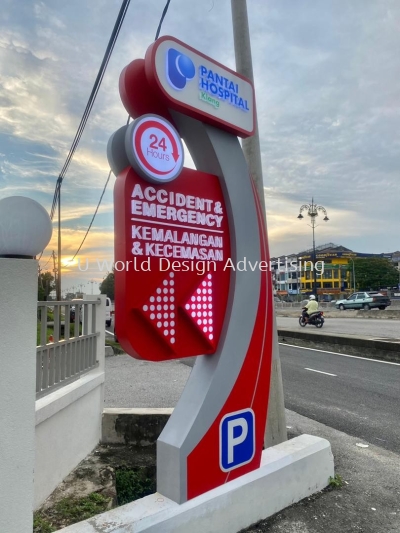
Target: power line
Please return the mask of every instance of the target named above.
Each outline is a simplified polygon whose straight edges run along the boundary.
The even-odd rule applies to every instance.
[[[82,247],[91,228],[99,208],[103,197],[107,187],[112,171],[110,170],[104,187],[100,198],[94,213],[91,221],[84,237],[78,249],[71,260],[67,261],[69,262],[73,261],[78,254]]]
[[[118,15],[110,38],[100,67],[90,95],[80,123],[68,155],[57,180],[54,194],[50,216],[53,219],[56,207],[59,200],[61,185],[72,159],[80,140],[93,106],[103,78],[109,61],[117,39],[128,8],[131,0],[123,0],[120,10]]]
[[[159,36],[163,21],[165,17],[168,10],[169,4],[170,4],[170,0],[167,0],[167,2],[162,13],[161,17],[156,33],[155,40],[157,40]]]
[[[104,187],[102,193],[91,221],[84,237],[79,247],[73,257],[67,262],[72,262],[80,251],[84,243],[91,228],[101,203],[103,197],[111,176],[112,171],[110,170]],[[162,13],[158,27],[156,32],[155,41],[159,36],[161,30],[162,24],[168,10],[169,5],[171,0],[167,0],[167,2]],[[130,116],[128,114],[127,125],[128,125],[130,120]]]
[[[47,261],[43,267],[39,267],[43,270],[44,270],[52,258],[52,255],[50,255]]]
[[[99,208],[102,200],[109,181],[112,173],[112,171],[110,170],[104,187],[98,203],[94,213],[91,221],[84,237],[78,249],[72,258],[72,259],[68,260],[68,262],[72,262],[75,258],[81,249],[91,228]],[[131,117],[128,114],[127,125],[128,125]]]

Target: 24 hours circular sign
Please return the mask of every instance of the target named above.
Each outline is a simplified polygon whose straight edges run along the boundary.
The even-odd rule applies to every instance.
[[[125,140],[125,146],[128,159],[132,166],[141,177],[148,181],[155,183],[165,183],[174,180],[180,173],[183,167],[184,155],[183,147],[181,139],[175,128],[165,119],[157,115],[143,115],[132,123],[127,130]]]

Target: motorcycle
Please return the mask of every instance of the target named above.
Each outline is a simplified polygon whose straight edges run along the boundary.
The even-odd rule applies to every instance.
[[[313,325],[318,328],[322,328],[324,321],[323,312],[319,311],[312,313],[309,317],[308,321],[306,321],[306,317],[304,315],[304,309],[303,307],[303,312],[301,316],[299,318],[299,324],[301,327],[305,327],[308,323],[308,325]]]

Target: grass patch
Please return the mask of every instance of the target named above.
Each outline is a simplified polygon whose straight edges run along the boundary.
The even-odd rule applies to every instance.
[[[330,476],[329,481],[329,486],[333,488],[340,488],[343,486],[344,482],[342,478],[339,474],[335,474],[335,476],[334,477]]]
[[[57,503],[55,507],[55,513],[61,518],[68,521],[68,524],[72,524],[89,518],[106,510],[108,506],[109,500],[99,493],[93,492],[86,497],[77,499],[72,497],[64,498]]]
[[[54,335],[54,327],[52,326],[48,326],[46,330],[46,343],[50,342],[49,341],[49,337],[50,335]],[[37,323],[37,346],[41,345],[40,344],[40,341],[41,323],[39,320]],[[70,338],[74,337],[75,333],[75,327],[74,323],[70,323],[70,333],[69,338]],[[61,325],[60,331],[60,340],[63,340],[65,337],[63,331],[64,333],[64,325]],[[79,324],[79,335],[82,335],[82,324]]]
[[[116,489],[118,505],[123,505],[153,493],[156,491],[156,484],[154,479],[149,478],[146,472],[146,469],[130,469],[122,468],[115,471],[116,479]]]
[[[41,323],[39,321],[37,324],[37,346],[41,345],[40,344],[41,327]],[[47,327],[46,334],[46,341],[48,341],[49,336],[53,334],[53,328],[51,328]]]
[[[118,354],[122,354],[125,353],[121,346],[118,342],[111,340],[107,338],[105,342],[106,347],[107,345],[113,347],[114,351],[114,353]]]
[[[90,518],[100,513],[104,512],[109,508],[110,498],[106,498],[101,494],[94,492],[83,498],[66,497],[57,502],[52,508],[42,512],[35,513],[34,518],[33,533],[52,533],[62,528]]]
[[[57,530],[45,519],[39,514],[41,513],[35,513],[34,515],[33,528],[33,533],[52,533]]]

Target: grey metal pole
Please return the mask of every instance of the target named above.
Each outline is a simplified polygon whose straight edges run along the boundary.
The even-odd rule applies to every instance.
[[[272,368],[267,421],[264,443],[265,447],[273,446],[287,440],[287,436],[282,378],[277,331],[275,326],[274,331]],[[254,81],[252,62],[251,49],[246,0],[231,0],[235,55],[237,72]],[[248,163],[250,174],[255,184],[262,207],[265,213],[265,200],[260,147],[257,118],[256,119],[256,132],[254,136],[243,140],[242,145],[244,154]]]
[[[315,236],[315,216],[312,216],[311,219],[312,226],[313,240],[313,292],[318,302],[317,282],[316,273],[316,257]],[[312,201],[312,213],[314,213],[314,206]]]

